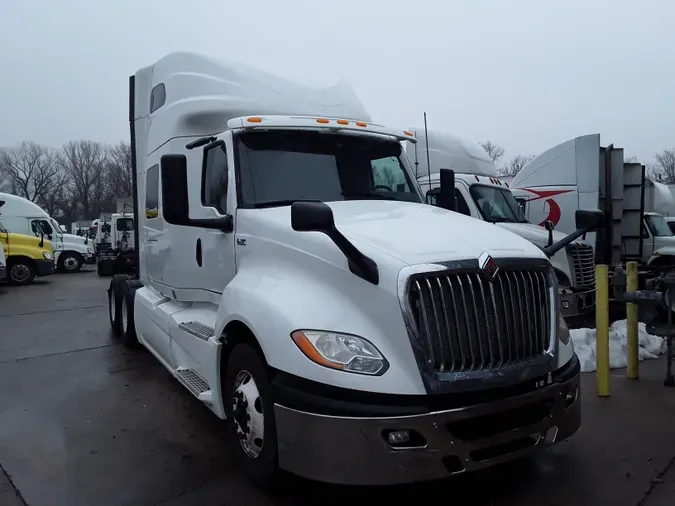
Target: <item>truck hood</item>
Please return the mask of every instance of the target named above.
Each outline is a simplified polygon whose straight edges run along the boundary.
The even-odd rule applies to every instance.
[[[545,247],[548,243],[548,231],[542,227],[529,223],[495,223],[499,227],[510,231],[541,247]],[[553,244],[565,238],[567,234],[553,230]],[[577,240],[572,243],[575,244],[584,244],[584,241]]]
[[[81,236],[75,235],[76,234],[62,233],[64,241],[71,243],[78,243],[85,244],[85,238]]]
[[[431,205],[394,201],[364,200],[327,203],[333,210],[336,227],[360,249],[380,264],[406,264],[410,265],[471,258],[477,258],[485,251],[495,257],[518,257],[545,258],[543,252],[529,241],[500,227]],[[245,223],[250,223],[251,227],[238,228],[237,232],[256,231],[254,235],[285,244],[325,259],[334,259],[341,254],[332,242],[323,234],[292,231],[290,206],[277,208],[239,211]]]

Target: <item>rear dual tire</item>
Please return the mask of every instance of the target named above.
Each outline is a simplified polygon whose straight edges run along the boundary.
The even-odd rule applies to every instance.
[[[134,309],[135,293],[142,285],[139,280],[131,278],[131,276],[124,274],[113,275],[108,292],[109,318],[113,336],[120,339],[126,347],[133,348],[138,346],[138,341],[135,328]]]

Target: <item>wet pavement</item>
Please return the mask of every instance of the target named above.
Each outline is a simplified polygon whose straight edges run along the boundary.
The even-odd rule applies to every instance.
[[[611,399],[597,399],[593,374],[583,377],[583,426],[577,436],[534,459],[516,462],[484,472],[430,484],[388,488],[355,488],[328,486],[289,477],[286,493],[270,499],[247,484],[230,459],[222,422],[178,384],[149,353],[142,350],[129,352],[110,339],[106,302],[107,282],[91,271],[70,275],[54,275],[27,288],[0,287],[0,506],[101,506],[286,505],[367,504],[405,500],[432,503],[462,501],[469,504],[486,505],[553,506],[610,504],[614,505],[675,506],[675,390],[662,387],[664,365],[661,361],[642,362],[642,380],[626,381],[622,371],[613,371]]]

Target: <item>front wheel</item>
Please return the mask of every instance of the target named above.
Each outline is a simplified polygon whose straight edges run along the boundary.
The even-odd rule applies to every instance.
[[[20,258],[21,259],[13,260],[9,263],[7,277],[10,284],[17,285],[27,285],[32,283],[36,276],[36,270],[31,262]]]
[[[70,273],[74,273],[80,271],[84,262],[82,257],[77,253],[71,252],[67,252],[60,255],[59,262],[59,267],[63,272]]]
[[[233,350],[227,362],[224,384],[224,398],[230,436],[238,462],[247,478],[260,489],[267,490],[275,488],[279,485],[281,472],[278,466],[278,455],[274,404],[266,367],[255,349],[246,344],[239,344]]]

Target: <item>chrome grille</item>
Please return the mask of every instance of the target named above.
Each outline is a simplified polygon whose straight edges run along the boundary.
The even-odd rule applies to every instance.
[[[574,276],[574,287],[579,289],[592,288],[595,283],[595,271],[594,250],[590,245],[578,244],[572,244],[567,247],[568,253],[571,257]]]
[[[412,275],[408,284],[407,295],[417,333],[418,343],[426,360],[436,372],[462,372],[504,368],[528,361],[544,354],[549,348],[551,325],[551,295],[548,271],[528,269],[500,269],[492,282],[480,271],[459,272],[445,271],[417,274]]]

